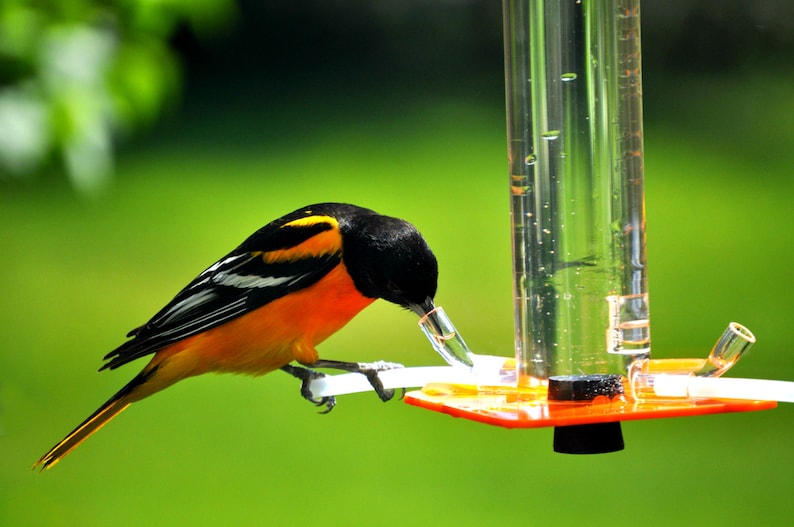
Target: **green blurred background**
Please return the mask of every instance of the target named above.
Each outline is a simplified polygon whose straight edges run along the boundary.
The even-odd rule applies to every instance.
[[[160,36],[174,68],[156,78],[182,78],[156,106],[158,115],[116,147],[113,176],[99,191],[82,192],[58,153],[48,153],[34,174],[7,173],[0,181],[0,316],[0,526],[186,525],[465,525],[528,524],[693,525],[786,524],[794,514],[793,406],[763,412],[624,423],[625,451],[585,458],[552,453],[552,430],[504,430],[444,416],[396,402],[382,404],[373,394],[345,395],[331,415],[321,416],[299,396],[296,381],[278,372],[262,378],[210,376],[189,380],[132,407],[47,474],[29,471],[35,460],[137,372],[136,366],[94,375],[102,355],[119,344],[128,330],[146,320],[192,277],[263,224],[306,203],[335,200],[355,203],[415,222],[434,249],[442,267],[438,299],[478,353],[512,354],[512,319],[508,203],[501,52],[501,9],[496,2],[307,1],[238,2],[220,27],[206,33],[178,17]],[[729,321],[743,322],[757,334],[758,344],[730,375],[794,380],[789,329],[793,222],[794,110],[792,58],[792,8],[784,2],[645,2],[643,28],[648,233],[654,357],[704,356]],[[416,327],[415,316],[379,301],[319,348],[325,357],[347,360],[391,359],[408,365],[441,364]]]

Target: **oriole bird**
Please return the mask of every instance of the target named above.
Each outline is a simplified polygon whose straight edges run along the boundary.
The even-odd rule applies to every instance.
[[[301,380],[301,395],[330,412],[336,401],[331,397],[314,399],[309,388],[311,380],[323,375],[307,368],[333,368],[365,374],[382,400],[390,400],[394,391],[384,389],[376,373],[395,364],[387,363],[352,363],[320,359],[315,347],[338,330],[378,297],[409,309],[421,316],[432,310],[437,286],[437,260],[419,232],[408,222],[353,205],[337,203],[323,203],[304,207],[273,221],[251,235],[242,244],[202,272],[146,323],[128,333],[131,338],[106,355],[101,370],[117,368],[143,356],[154,355],[142,371],[33,465],[45,469],[52,466],[128,406],[183,379],[209,372],[229,372],[262,375],[280,368]]]

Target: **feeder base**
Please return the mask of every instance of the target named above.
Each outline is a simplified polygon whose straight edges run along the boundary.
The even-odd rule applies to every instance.
[[[677,399],[646,401],[633,401],[623,394],[613,397],[599,396],[589,402],[548,401],[546,386],[519,389],[501,387],[490,390],[474,386],[440,383],[430,383],[421,390],[405,394],[405,402],[411,405],[487,424],[511,428],[533,428],[581,425],[636,420],[764,410],[777,407],[776,401],[755,401],[720,399],[686,400]]]

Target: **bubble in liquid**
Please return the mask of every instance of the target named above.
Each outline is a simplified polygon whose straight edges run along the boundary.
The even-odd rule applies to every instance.
[[[560,130],[548,130],[550,131],[543,132],[541,135],[542,138],[549,141],[558,139],[560,135]]]
[[[528,166],[534,165],[535,164],[537,159],[535,154],[530,154],[526,156],[525,160],[525,164]]]
[[[577,74],[572,72],[569,73],[566,73],[561,75],[561,80],[564,82],[569,82],[577,79]]]

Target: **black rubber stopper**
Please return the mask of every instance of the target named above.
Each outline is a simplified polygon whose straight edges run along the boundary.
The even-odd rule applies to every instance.
[[[555,427],[553,448],[555,452],[573,454],[595,454],[619,451],[624,448],[624,444],[620,422],[612,422]],[[549,378],[548,401],[589,401],[598,396],[614,397],[623,393],[623,384],[621,375],[599,374],[591,375],[555,376]]]

